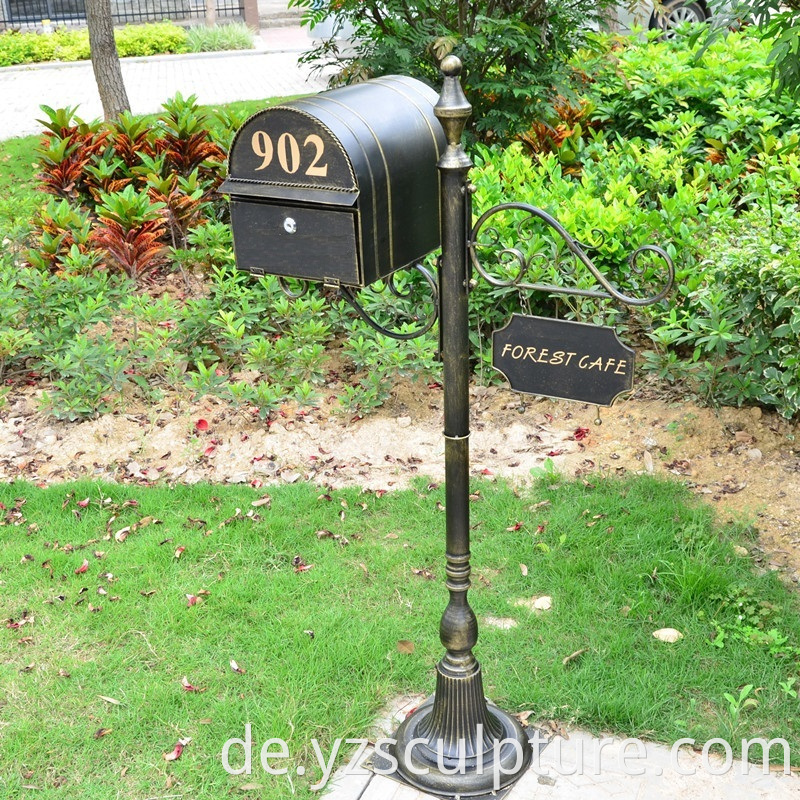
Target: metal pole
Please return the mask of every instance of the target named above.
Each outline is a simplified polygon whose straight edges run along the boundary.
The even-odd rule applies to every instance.
[[[468,290],[469,278],[467,236],[470,223],[467,175],[472,164],[460,142],[471,108],[460,86],[461,61],[450,55],[440,64],[445,83],[434,111],[445,132],[448,145],[438,164],[441,180],[442,257],[440,271],[440,321],[442,341],[445,430],[446,516],[446,584],[450,597],[440,624],[440,639],[447,652],[437,666],[436,693],[424,703],[398,728],[395,749],[399,772],[405,780],[423,790],[447,796],[471,796],[487,794],[513,783],[528,768],[532,753],[526,736],[517,720],[490,703],[484,698],[481,667],[471,652],[478,639],[477,619],[466,598],[470,583],[469,521],[469,372]]]

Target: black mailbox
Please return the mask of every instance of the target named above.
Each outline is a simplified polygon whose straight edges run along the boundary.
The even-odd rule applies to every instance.
[[[238,268],[254,273],[321,281],[333,285],[364,286],[422,258],[440,245],[438,160],[446,146],[443,130],[432,109],[439,95],[421,81],[401,76],[387,76],[265,109],[251,117],[236,134],[229,155],[229,175],[219,190],[230,195],[235,256]]]

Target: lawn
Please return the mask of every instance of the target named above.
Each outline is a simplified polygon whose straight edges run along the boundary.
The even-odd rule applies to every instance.
[[[383,703],[399,693],[432,691],[434,665],[443,652],[436,632],[447,595],[443,585],[444,489],[420,482],[415,489],[385,494],[354,490],[330,492],[305,483],[262,490],[231,486],[151,487],[81,483],[41,489],[22,483],[1,486],[0,571],[4,624],[0,664],[0,777],[6,798],[136,798],[175,793],[198,800],[212,800],[247,785],[242,795],[274,799],[293,796],[288,779],[264,774],[255,755],[253,775],[229,776],[220,764],[223,745],[251,725],[255,752],[272,736],[288,741],[289,769],[301,798],[321,776],[312,739],[328,754],[335,738],[364,737]],[[740,530],[715,528],[710,508],[698,505],[681,486],[649,479],[564,483],[552,476],[530,491],[483,481],[472,486],[473,586],[470,597],[482,626],[476,654],[484,666],[487,695],[512,712],[532,710],[531,721],[553,718],[593,729],[668,742],[681,738],[783,737],[800,754],[800,722],[791,682],[798,677],[800,630],[797,599],[771,573],[756,575]],[[749,685],[754,707],[737,711],[725,697]],[[538,613],[517,602],[544,595],[552,597],[551,610]],[[663,627],[677,628],[684,637],[672,645],[651,635]],[[484,622],[487,617],[513,619],[518,625],[504,630]],[[179,740],[191,739],[179,760],[165,761]],[[242,750],[232,749],[231,767]]]

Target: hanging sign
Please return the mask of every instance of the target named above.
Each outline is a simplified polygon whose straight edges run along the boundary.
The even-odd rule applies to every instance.
[[[635,352],[621,342],[613,328],[562,320],[514,314],[508,324],[493,333],[493,366],[505,376],[514,390],[524,393],[610,406],[617,397],[632,390]]]

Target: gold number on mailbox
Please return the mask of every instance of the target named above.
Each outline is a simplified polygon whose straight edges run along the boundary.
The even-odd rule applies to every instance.
[[[319,163],[324,153],[324,143],[321,137],[316,134],[311,134],[304,140],[304,147],[311,144],[315,149],[315,156],[311,164],[306,171],[306,175],[323,177],[327,176],[328,164],[320,165]]]
[[[279,137],[277,143],[277,152],[278,162],[282,170],[289,175],[296,173],[301,166],[301,158],[300,147],[297,140],[293,134],[284,131]],[[320,162],[324,156],[325,144],[322,138],[316,134],[309,134],[303,143],[303,148],[312,147],[314,151],[312,161],[306,169],[304,174],[308,176],[327,177],[328,165]],[[272,162],[275,150],[271,137],[264,131],[260,130],[253,133],[251,140],[251,146],[255,155],[263,160],[255,170],[259,171],[268,167]]]
[[[286,174],[294,174],[299,168],[300,157],[299,146],[295,137],[289,133],[283,133],[278,139],[278,160],[281,167]]]
[[[254,133],[251,140],[251,143],[254,154],[263,160],[260,166],[256,167],[256,171],[264,169],[271,163],[273,155],[273,146],[270,137],[263,131],[258,130]]]

